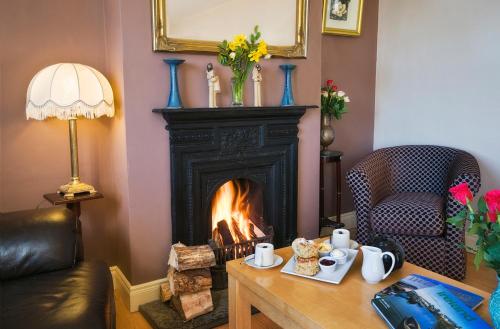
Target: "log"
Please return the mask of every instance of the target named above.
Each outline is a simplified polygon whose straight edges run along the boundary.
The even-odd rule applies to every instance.
[[[181,294],[172,298],[172,304],[176,310],[186,322],[196,317],[213,311],[213,304],[211,295],[211,291],[208,289],[199,292],[193,293],[189,293]]]
[[[251,238],[251,239],[255,239],[257,238],[257,234],[255,232],[255,225],[253,223],[249,223],[249,230]]]
[[[168,264],[176,269],[176,270],[181,272],[187,270],[205,268],[211,267],[216,265],[215,256],[212,249],[209,245],[193,246],[186,246],[181,243],[177,243],[172,246],[170,253]]]
[[[231,222],[233,230],[233,231],[236,235],[239,241],[239,242],[243,242],[247,240],[246,238],[240,230],[238,224],[238,222],[233,218],[232,217]]]
[[[167,283],[162,283],[160,286],[160,294],[161,300],[162,302],[166,302],[170,300],[172,297],[172,293],[169,286],[169,285],[168,281]]]
[[[217,227],[213,229],[212,235],[212,239],[214,242],[216,246],[216,247],[221,248],[224,244],[222,239],[219,233],[219,231]]]
[[[235,242],[231,234],[228,224],[225,220],[222,220],[217,223],[217,227],[220,235],[223,242],[223,245],[231,245],[235,243]]]
[[[173,295],[177,296],[184,293],[191,293],[198,292],[202,290],[210,289],[212,286],[212,279],[210,271],[208,268],[202,269],[188,270],[181,272],[176,271],[173,267],[169,267],[167,278],[169,283],[169,289]]]

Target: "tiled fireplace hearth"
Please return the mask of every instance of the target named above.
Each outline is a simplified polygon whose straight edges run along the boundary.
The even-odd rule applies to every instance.
[[[293,107],[231,108],[207,109],[203,108],[183,109],[159,109],[153,111],[162,114],[167,123],[166,128],[169,132],[170,145],[172,241],[192,245],[205,244],[214,237],[214,232],[229,228],[233,235],[248,234],[264,231],[271,225],[274,230],[274,243],[277,247],[290,244],[297,234],[297,188],[298,124],[307,107],[302,105]],[[230,209],[214,210],[215,201],[229,196],[233,199]],[[242,213],[251,219],[247,222],[236,222]],[[227,223],[223,223],[220,219],[225,219]]]

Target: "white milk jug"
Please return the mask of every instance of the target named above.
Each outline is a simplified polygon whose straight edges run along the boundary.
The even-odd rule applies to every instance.
[[[362,246],[361,249],[363,254],[362,275],[367,282],[371,284],[375,284],[383,280],[393,271],[395,264],[395,257],[393,253],[387,252],[383,252],[380,248],[369,246]],[[392,263],[391,267],[386,274],[385,271],[383,261],[383,255],[388,255],[392,259]]]

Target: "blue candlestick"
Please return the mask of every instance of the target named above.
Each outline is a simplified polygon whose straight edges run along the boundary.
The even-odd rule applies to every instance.
[[[179,65],[186,61],[182,59],[177,59],[171,58],[173,59],[164,59],[163,61],[169,65],[170,73],[170,92],[167,105],[167,108],[182,108],[182,103],[179,92],[177,73],[177,69]]]
[[[294,102],[292,86],[291,75],[292,71],[296,68],[296,65],[290,64],[284,64],[279,66],[284,72],[285,76],[284,91],[283,96],[281,102],[281,106],[290,106],[294,105]]]

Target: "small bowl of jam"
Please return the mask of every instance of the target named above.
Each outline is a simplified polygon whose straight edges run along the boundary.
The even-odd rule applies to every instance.
[[[326,256],[319,259],[319,265],[321,270],[328,273],[332,273],[335,271],[337,263],[335,259],[334,258],[330,256]]]

